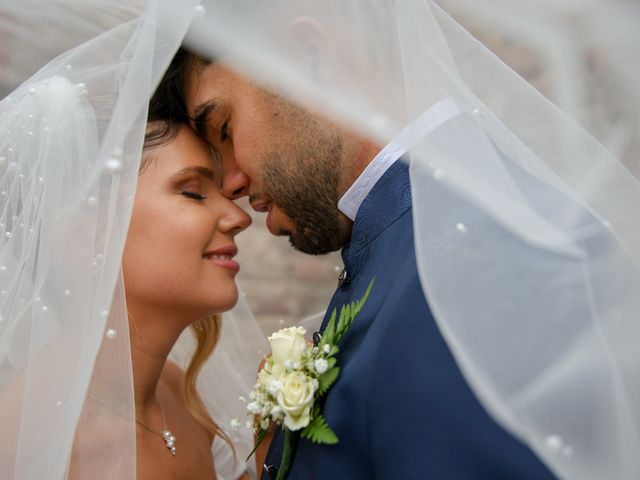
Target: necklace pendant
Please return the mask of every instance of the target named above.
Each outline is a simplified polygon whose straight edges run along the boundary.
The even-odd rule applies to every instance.
[[[167,448],[174,457],[176,454],[176,450],[175,443],[176,439],[174,435],[168,430],[164,429],[161,433],[162,437],[165,442]]]

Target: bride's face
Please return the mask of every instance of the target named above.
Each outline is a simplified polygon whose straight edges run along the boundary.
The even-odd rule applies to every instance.
[[[168,143],[145,152],[146,164],[139,176],[132,216],[123,258],[123,266],[127,303],[130,311],[143,312],[147,311],[178,312],[183,316],[198,318],[230,309],[236,303],[238,293],[234,278],[240,267],[233,258],[237,252],[234,237],[251,223],[250,217],[239,207],[220,193],[220,174],[208,145],[200,139],[187,126],[181,126],[176,137]]]

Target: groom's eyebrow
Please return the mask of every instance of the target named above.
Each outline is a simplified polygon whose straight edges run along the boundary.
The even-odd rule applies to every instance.
[[[207,134],[208,118],[211,112],[216,108],[216,104],[211,100],[200,104],[195,107],[194,113],[194,117],[193,121],[196,132],[202,137],[206,138]]]

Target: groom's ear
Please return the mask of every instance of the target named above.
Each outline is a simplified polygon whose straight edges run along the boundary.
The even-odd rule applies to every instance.
[[[322,75],[322,68],[325,61],[329,46],[328,41],[329,37],[325,28],[320,22],[311,17],[298,17],[291,22],[289,29],[289,35],[293,52],[299,64],[304,67],[310,74],[313,79],[320,80]]]

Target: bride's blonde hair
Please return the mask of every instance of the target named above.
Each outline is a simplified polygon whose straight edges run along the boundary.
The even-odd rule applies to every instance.
[[[220,318],[217,314],[200,320],[190,326],[196,342],[196,346],[185,371],[182,387],[182,392],[185,403],[189,411],[199,423],[203,426],[213,435],[219,436],[231,447],[235,454],[235,449],[231,440],[228,436],[217,424],[211,417],[197,391],[196,385],[197,377],[203,365],[212,353],[219,338],[220,330]]]

